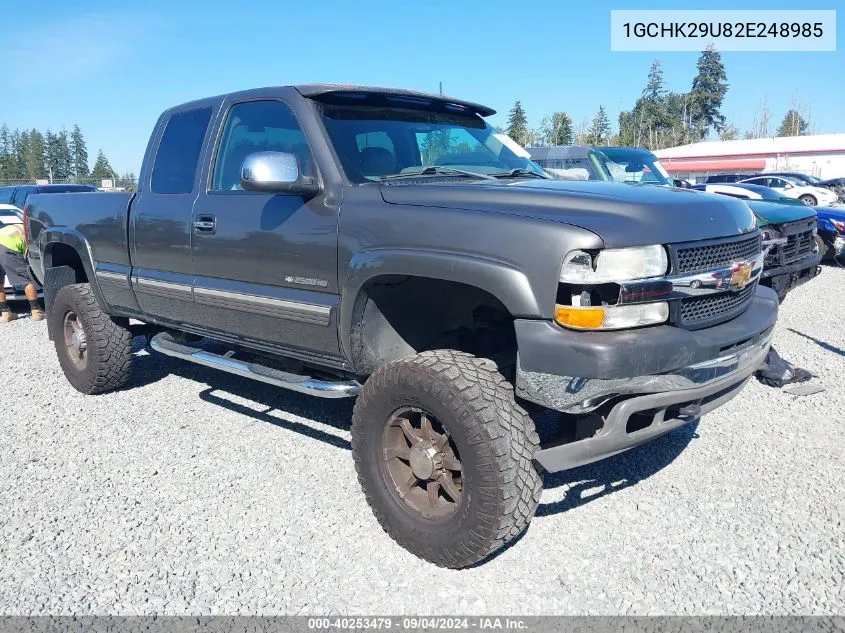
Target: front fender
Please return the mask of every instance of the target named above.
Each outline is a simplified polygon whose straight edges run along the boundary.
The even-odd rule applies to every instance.
[[[340,307],[340,343],[348,358],[352,358],[350,344],[356,300],[361,290],[371,279],[386,275],[402,275],[431,278],[461,283],[484,290],[499,299],[514,317],[527,318],[542,318],[542,310],[529,281],[525,274],[506,263],[490,259],[446,252],[396,248],[376,248],[359,252],[350,260],[348,273],[342,287],[342,297]]]

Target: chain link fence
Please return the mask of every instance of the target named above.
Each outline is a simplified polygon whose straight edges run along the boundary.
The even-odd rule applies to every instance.
[[[127,178],[102,179],[101,178],[87,178],[55,179],[6,179],[0,178],[0,186],[42,185],[53,184],[78,184],[89,185],[103,191],[135,191],[137,186],[137,179]]]

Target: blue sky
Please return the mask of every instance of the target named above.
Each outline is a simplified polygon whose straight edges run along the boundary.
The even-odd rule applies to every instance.
[[[694,5],[656,0],[615,4],[596,2],[517,3],[500,0],[429,0],[420,4],[381,0],[366,1],[192,0],[152,0],[130,4],[80,0],[47,10],[34,10],[32,2],[5,0],[2,16],[6,28],[0,70],[7,90],[0,109],[0,121],[14,128],[56,129],[81,125],[92,160],[101,147],[117,171],[139,170],[147,137],[161,109],[202,96],[259,86],[315,82],[363,83],[435,91],[442,80],[445,93],[491,105],[500,112],[491,121],[501,125],[515,99],[521,99],[532,127],[553,110],[567,110],[577,123],[591,116],[602,103],[615,123],[619,110],[629,108],[642,90],[652,58],[662,60],[667,89],[687,91],[695,72],[696,52],[610,52],[610,8],[795,9],[796,2],[748,0],[742,3],[711,0]],[[816,132],[845,132],[845,54],[839,37],[838,52],[723,53],[730,87],[722,112],[740,128],[750,127],[764,97],[777,125],[795,97],[810,108]],[[809,9],[844,8],[840,0],[817,0]]]

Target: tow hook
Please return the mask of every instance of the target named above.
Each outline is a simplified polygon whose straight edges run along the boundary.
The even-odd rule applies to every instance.
[[[680,408],[678,412],[678,419],[693,419],[701,417],[701,408],[699,404],[690,404]]]

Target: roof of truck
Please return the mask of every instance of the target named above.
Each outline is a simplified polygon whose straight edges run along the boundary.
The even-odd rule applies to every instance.
[[[305,97],[311,98],[334,94],[339,95],[365,94],[374,95],[384,95],[431,101],[450,106],[456,106],[461,110],[472,112],[485,117],[495,114],[496,110],[484,105],[440,94],[429,93],[405,89],[347,84],[300,84],[296,85],[268,87],[246,90],[223,95],[212,96],[191,101],[172,107],[169,111],[178,111],[200,106],[213,105],[232,95],[250,97],[267,90],[294,89]]]
[[[292,86],[304,96],[310,97],[336,93],[348,93],[381,94],[429,100],[443,103],[456,105],[485,117],[497,113],[494,109],[477,103],[460,99],[445,95],[411,90],[383,87],[337,84],[306,84]]]

